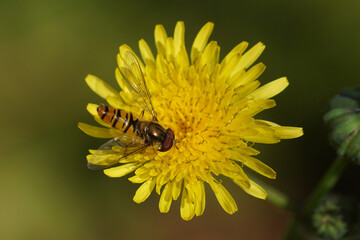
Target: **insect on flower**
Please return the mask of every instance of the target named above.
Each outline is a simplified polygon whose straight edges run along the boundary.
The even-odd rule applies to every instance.
[[[159,196],[159,211],[167,214],[173,202],[180,198],[180,216],[186,221],[203,214],[206,203],[205,185],[209,185],[223,209],[230,214],[235,213],[238,209],[235,199],[222,183],[222,178],[228,178],[247,193],[261,199],[265,199],[267,195],[266,191],[248,177],[246,172],[252,170],[270,179],[276,178],[276,171],[255,157],[260,152],[253,148],[253,143],[277,144],[282,139],[299,138],[303,133],[302,128],[297,127],[281,126],[273,122],[255,118],[261,111],[275,107],[275,102],[272,98],[284,90],[289,84],[285,76],[261,86],[259,77],[265,69],[263,62],[253,65],[266,47],[260,42],[246,51],[248,42],[241,42],[220,61],[220,47],[216,41],[208,41],[214,26],[211,22],[205,24],[195,38],[189,54],[185,46],[185,24],[180,20],[175,27],[173,36],[168,36],[163,25],[156,25],[154,33],[157,52],[155,56],[144,38],[139,41],[140,56],[136,55],[128,45],[124,44],[119,47],[115,77],[121,91],[116,90],[99,78],[90,74],[86,76],[85,80],[90,89],[107,102],[108,106],[91,103],[87,104],[87,110],[103,128],[79,122],[78,127],[91,137],[112,139],[96,150],[90,149],[86,158],[90,169],[103,169],[104,174],[113,178],[118,178],[133,174],[127,178],[132,183],[141,184],[134,194],[133,201],[141,204],[155,191]]]
[[[95,170],[106,168],[118,163],[119,159],[128,157],[133,154],[138,153],[144,150],[148,147],[154,145],[158,151],[165,152],[169,150],[174,144],[175,137],[173,132],[169,127],[166,131],[158,122],[147,85],[139,63],[133,53],[129,51],[124,53],[125,66],[123,72],[127,86],[137,103],[143,109],[139,118],[135,117],[131,112],[104,105],[98,106],[97,112],[102,121],[110,125],[114,128],[121,131],[122,134],[110,140],[101,146],[96,153],[88,159],[88,168]],[[117,158],[104,158],[103,155],[110,152],[116,151]],[[152,120],[148,121],[142,120],[144,116],[144,111],[148,111],[152,116]]]

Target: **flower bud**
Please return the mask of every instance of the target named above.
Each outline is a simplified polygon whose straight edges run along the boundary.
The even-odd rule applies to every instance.
[[[354,199],[338,196],[326,196],[322,202],[316,207],[312,216],[312,222],[318,236],[322,239],[327,239],[336,240],[341,239],[351,230],[355,230],[352,227],[356,221],[358,204]],[[351,235],[354,233],[350,232],[349,234]]]
[[[338,155],[342,156],[346,156],[353,160],[356,164],[360,165],[360,95],[360,87],[352,89],[346,88],[342,92],[331,99],[330,104],[330,110],[325,114],[324,119],[325,123],[330,126],[330,138],[333,144],[337,147],[337,151]]]

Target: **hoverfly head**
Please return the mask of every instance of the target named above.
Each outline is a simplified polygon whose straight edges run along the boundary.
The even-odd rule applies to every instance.
[[[166,136],[164,141],[162,142],[161,147],[159,150],[159,151],[164,152],[168,151],[174,144],[175,138],[173,131],[169,128],[168,128],[166,132]]]

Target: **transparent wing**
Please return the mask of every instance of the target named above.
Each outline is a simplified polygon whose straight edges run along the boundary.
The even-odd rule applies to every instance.
[[[138,61],[132,52],[126,51],[123,57],[124,62],[124,66],[120,68],[120,69],[124,76],[125,80],[132,95],[134,99],[137,103],[142,109],[148,111],[152,115],[154,120],[157,120],[155,111],[153,105],[151,101],[151,96],[147,87],[144,76]]]
[[[138,153],[150,146],[143,141],[141,142],[124,143],[126,142],[121,141],[119,136],[108,141],[104,144],[100,146],[97,150],[92,150],[89,152],[93,154],[87,156],[87,165],[89,169],[93,170],[97,170],[104,169],[116,164],[121,160],[133,154]]]

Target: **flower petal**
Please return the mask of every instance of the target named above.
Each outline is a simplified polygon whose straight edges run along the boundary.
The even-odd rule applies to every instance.
[[[79,128],[85,133],[90,136],[98,138],[111,138],[114,136],[109,132],[109,128],[105,128],[97,127],[87,124],[79,122],[78,125]]]
[[[166,47],[165,45],[166,51],[166,57],[167,61],[172,62],[174,62],[175,57],[174,50],[174,43],[173,38],[169,37],[168,37],[166,41]]]
[[[161,55],[166,56],[166,52],[165,48],[166,44],[167,34],[163,26],[163,25],[158,24],[160,25],[156,25],[154,34],[155,38],[155,42],[157,50],[158,50],[158,54],[163,54]]]
[[[209,183],[218,201],[223,208],[227,213],[232,214],[238,210],[235,200],[233,198],[227,190],[221,184],[214,181],[211,181],[207,183]]]
[[[265,70],[266,66],[262,63],[259,63],[255,65],[248,70],[247,69],[246,73],[242,79],[237,83],[240,85],[246,84],[250,82],[255,81]]]
[[[144,173],[142,174],[137,174],[132,177],[131,177],[127,179],[133,183],[142,183],[146,181],[151,177],[149,173]]]
[[[118,96],[118,92],[105,82],[93,75],[90,75],[90,74],[86,76],[85,80],[88,86],[97,94],[104,99],[106,99],[111,96],[114,97]]]
[[[247,107],[240,110],[241,112],[242,113],[238,115],[252,117],[256,115],[258,113],[266,109],[269,109],[275,107],[276,105],[275,101],[271,99],[265,99],[263,100],[259,100],[248,103]]]
[[[196,202],[195,203],[195,212],[196,216],[198,216],[202,215],[205,209],[205,190],[204,185],[202,181],[196,181],[194,185],[195,193],[195,198]]]
[[[132,172],[136,169],[137,169],[139,165],[138,162],[132,162],[134,163],[130,163],[115,167],[110,168],[103,170],[104,174],[110,177],[114,177],[113,178],[117,177],[121,177],[128,174]]]
[[[87,110],[90,114],[94,116],[98,116],[97,109],[99,106],[100,105],[89,103],[87,106]]]
[[[242,181],[235,179],[234,178],[234,183],[238,185],[240,187],[247,193],[257,198],[262,199],[266,199],[267,195],[266,191],[257,184],[251,180],[250,181],[250,187],[247,185]]]
[[[259,42],[244,54],[239,62],[235,71],[234,72],[235,74],[238,70],[245,69],[246,69],[254,63],[264,50],[265,49],[265,45],[263,43]]]
[[[185,29],[184,22],[182,21],[178,21],[175,27],[174,34],[174,50],[175,56],[177,55],[179,51],[181,51],[183,46],[185,46],[185,39],[184,41]]]
[[[150,179],[143,183],[137,190],[133,198],[133,201],[137,203],[141,203],[143,202],[149,197],[155,186],[155,180],[152,178],[150,178]]]
[[[206,47],[203,52],[203,53],[198,55],[202,57],[200,57],[199,60],[196,65],[199,68],[197,69],[202,69],[206,66],[210,67],[209,68],[209,71],[211,74],[216,64],[218,63],[219,57],[220,48],[215,41],[211,41]]]
[[[246,166],[262,175],[272,179],[275,179],[276,177],[276,172],[268,166],[259,160],[255,158],[244,155],[241,154],[241,153],[231,150],[227,150],[227,152],[231,158],[242,163]]]
[[[193,202],[191,200],[187,189],[184,185],[182,196],[180,210],[181,218],[187,221],[192,219],[195,214],[195,207]]]
[[[289,83],[286,77],[282,77],[267,84],[257,89],[251,94],[254,98],[255,99],[261,100],[264,99],[268,99],[278,94],[284,90],[289,84]]]
[[[174,184],[172,188],[172,196],[173,200],[177,200],[178,196],[179,197],[181,190],[182,181],[177,181],[179,182],[174,182]]]
[[[169,182],[170,183],[166,184],[160,198],[159,205],[159,209],[161,213],[166,213],[169,211],[172,201],[172,189],[173,183]]]
[[[276,133],[276,132],[273,128],[269,127],[262,126],[258,126],[254,124],[246,129],[244,129],[241,131],[243,139],[247,141],[258,143],[272,144],[280,142],[280,138]]]
[[[212,22],[208,22],[203,26],[197,35],[193,43],[191,51],[191,61],[193,64],[196,60],[199,54],[200,52],[201,54],[207,44],[209,38],[212,32],[214,25]]]
[[[142,58],[144,61],[146,65],[154,66],[155,64],[155,59],[152,52],[150,48],[144,39],[141,39],[139,42],[139,47]]]
[[[282,139],[288,139],[297,138],[303,135],[303,129],[299,127],[291,127],[282,126],[278,127],[273,127],[273,128],[276,132],[277,135]]]
[[[255,122],[258,124],[263,124],[267,126],[271,126],[275,131],[279,138],[284,139],[290,139],[299,137],[303,135],[303,129],[299,127],[279,126],[281,125],[276,124],[276,123],[264,120],[257,119]]]
[[[233,72],[238,63],[242,56],[239,53],[234,55],[230,58],[228,60],[224,65],[221,65],[221,73],[220,77],[226,80],[231,76],[233,75]]]
[[[240,43],[231,50],[222,61],[221,64],[223,66],[227,65],[226,64],[234,55],[239,54],[242,56],[244,52],[248,46],[248,42],[244,41]]]

